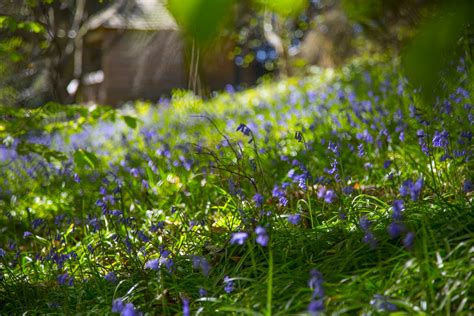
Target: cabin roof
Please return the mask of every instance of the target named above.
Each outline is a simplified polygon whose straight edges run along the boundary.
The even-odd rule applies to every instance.
[[[167,9],[166,6],[166,0],[126,0],[115,6],[111,6],[98,14],[97,19],[103,21],[95,28],[119,29],[142,30],[177,30],[178,27],[174,19]]]

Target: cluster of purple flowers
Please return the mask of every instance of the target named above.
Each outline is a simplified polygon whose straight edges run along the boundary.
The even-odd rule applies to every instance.
[[[121,316],[141,316],[144,314],[138,310],[133,304],[134,303],[126,303],[120,298],[113,300],[112,306],[112,310],[110,310],[114,313],[120,313]]]
[[[312,315],[319,315],[323,312],[325,307],[324,302],[325,293],[323,285],[324,281],[322,273],[315,269],[310,270],[310,278],[308,282],[308,285],[313,291],[310,304],[308,306],[308,312]]]
[[[267,246],[269,241],[269,237],[265,229],[261,226],[257,226],[255,230],[256,236],[256,242],[263,247]],[[236,232],[238,233],[233,233],[230,240],[230,243],[236,245],[243,245],[248,238],[249,236],[250,235],[246,232]]]

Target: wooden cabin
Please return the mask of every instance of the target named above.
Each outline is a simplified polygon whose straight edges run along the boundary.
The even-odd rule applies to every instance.
[[[169,95],[174,88],[188,88],[189,65],[187,61],[191,52],[186,52],[186,46],[176,22],[166,8],[164,0],[127,0],[121,6],[107,9],[94,18],[101,22],[87,33],[84,38],[82,65],[82,80],[79,95],[80,101],[104,104],[117,105],[130,100],[142,99],[155,101],[164,96]],[[257,78],[250,69],[237,69],[233,61],[228,58],[229,53],[233,48],[231,43],[221,45],[218,57],[204,56],[200,67],[203,71],[200,76],[202,84],[209,90],[216,90],[224,88],[226,84],[253,83]]]

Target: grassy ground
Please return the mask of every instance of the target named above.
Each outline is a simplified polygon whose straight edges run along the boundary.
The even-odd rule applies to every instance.
[[[473,216],[472,207],[472,85],[466,72],[459,72],[459,82],[447,84],[441,100],[430,108],[423,107],[393,62],[376,64],[357,62],[336,71],[325,71],[316,76],[271,83],[240,93],[229,91],[205,102],[181,91],[156,105],[140,103],[117,111],[103,107],[66,107],[50,104],[32,112],[10,112],[2,127],[0,202],[1,213],[0,256],[0,314],[152,314],[248,314],[257,315],[322,314],[473,314],[472,287]]]

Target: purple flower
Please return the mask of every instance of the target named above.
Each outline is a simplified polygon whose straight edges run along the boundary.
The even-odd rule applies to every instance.
[[[4,251],[1,247],[0,249],[0,258],[4,258],[6,255],[5,249]]]
[[[198,256],[194,256],[192,257],[193,267],[195,269],[200,269],[202,272],[204,276],[207,276],[208,275],[211,268],[210,264],[208,262],[205,257]]]
[[[388,169],[391,165],[392,164],[392,160],[385,160],[383,166],[384,169]]]
[[[112,283],[116,283],[117,282],[117,278],[116,274],[112,271],[108,273],[104,276],[104,279]]]
[[[256,193],[253,197],[253,201],[255,202],[257,207],[261,207],[262,206],[264,202],[264,198],[260,193]]]
[[[250,136],[251,131],[250,128],[248,128],[245,124],[241,123],[240,124],[236,130],[236,131],[240,131],[246,136]]]
[[[288,222],[294,225],[298,225],[300,223],[301,219],[301,215],[299,214],[293,214],[288,216]]]
[[[420,177],[415,183],[412,179],[409,179],[403,182],[399,190],[401,196],[405,196],[410,195],[411,198],[414,202],[418,199],[422,189],[423,185],[423,178]]]
[[[359,224],[361,228],[363,231],[367,231],[369,230],[371,225],[372,225],[372,222],[368,219],[366,215],[364,215],[360,218],[359,223]]]
[[[127,303],[123,308],[121,312],[121,316],[137,316],[142,315],[142,313],[136,309],[132,303]]]
[[[57,277],[57,281],[59,285],[65,285],[72,286],[73,284],[74,279],[71,277],[70,277],[68,273],[63,273],[65,274],[62,274]]]
[[[358,145],[358,155],[359,157],[363,157],[365,154],[364,147],[362,143]]]
[[[333,202],[333,200],[337,197],[336,193],[332,190],[327,190],[325,193],[324,197],[324,201],[329,204]]]
[[[205,297],[208,293],[205,289],[201,287],[202,288],[199,288],[198,292],[200,297]]]
[[[182,298],[183,308],[183,316],[189,316],[190,314],[190,308],[189,299],[184,297]]]
[[[392,209],[393,211],[392,218],[396,220],[401,220],[402,218],[402,212],[404,209],[404,205],[403,200],[394,200],[392,204]]]
[[[23,235],[23,238],[28,238],[26,237],[32,236],[32,233],[28,231],[25,231]]]
[[[465,180],[463,183],[463,190],[465,193],[469,193],[469,192],[473,191],[473,184],[471,180]]]
[[[414,242],[414,240],[415,236],[413,232],[408,232],[403,240],[403,242],[404,246],[408,249],[412,249]]]
[[[255,231],[257,235],[256,242],[262,246],[265,247],[268,245],[269,239],[269,238],[266,231],[263,227],[259,226],[258,226]]]
[[[315,269],[310,270],[310,278],[308,282],[308,285],[313,291],[312,299],[319,298],[323,298],[325,295],[323,284],[324,281],[322,273]]]
[[[393,312],[397,310],[397,306],[387,301],[387,297],[383,296],[379,294],[376,294],[372,300],[370,301],[370,305],[374,307],[377,311],[382,312]]]
[[[229,294],[230,293],[233,291],[235,287],[234,284],[233,280],[231,280],[229,276],[225,276],[224,279],[224,285],[225,283],[224,291]]]
[[[433,138],[432,143],[434,147],[439,147],[446,148],[448,144],[449,140],[448,142],[449,133],[445,130],[444,130],[441,132],[435,131],[435,134]]]
[[[130,174],[134,177],[136,178],[139,177],[139,170],[136,168],[131,168],[130,170]]]
[[[372,232],[368,231],[367,231],[362,240],[363,240],[363,242],[369,245],[372,249],[376,247],[377,243],[377,242]]]
[[[389,235],[391,239],[393,239],[401,235],[401,233],[405,231],[405,227],[403,224],[395,222],[391,222],[393,223],[390,223],[387,229]]]
[[[311,315],[318,315],[322,312],[324,311],[324,301],[323,299],[319,299],[317,300],[312,300],[308,306],[308,311],[310,314]]]
[[[78,174],[76,173],[74,173],[73,178],[76,183],[80,183],[80,178]]]
[[[146,262],[145,267],[145,268],[155,270],[155,271],[159,269],[160,265],[160,263],[159,259],[153,259]]]
[[[120,298],[116,298],[112,303],[112,312],[119,313],[123,310],[125,305],[124,304],[123,300]]]
[[[230,243],[233,244],[243,245],[248,237],[249,237],[248,233],[244,232],[236,232],[238,233],[233,233],[231,237]]]

